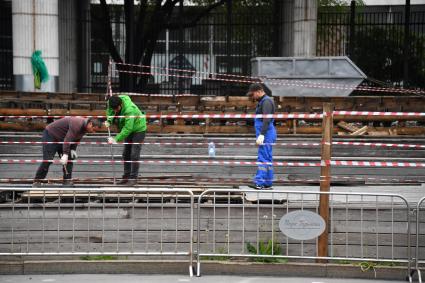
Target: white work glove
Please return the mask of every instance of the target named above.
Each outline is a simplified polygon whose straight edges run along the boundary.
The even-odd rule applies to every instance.
[[[109,128],[110,127],[110,123],[107,121],[104,122],[105,127]]]
[[[71,159],[77,159],[78,157],[76,150],[71,150],[70,153]]]
[[[117,144],[116,140],[112,137],[108,137],[107,139],[109,144]]]
[[[66,165],[68,161],[68,154],[63,154],[60,160],[60,162],[62,165]]]
[[[256,141],[256,144],[259,145],[263,145],[264,143],[264,135],[259,135]]]

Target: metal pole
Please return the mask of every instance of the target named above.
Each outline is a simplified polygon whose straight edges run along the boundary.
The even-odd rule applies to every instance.
[[[350,12],[351,10],[350,19],[350,32],[349,51],[349,55],[351,60],[354,60],[354,54],[355,36],[355,17],[356,1],[354,0],[351,1]]]
[[[125,10],[124,8],[125,12],[126,21],[129,25],[126,25],[126,53],[127,63],[133,64],[137,64],[134,57],[134,41],[135,43],[134,36],[134,25],[135,27],[134,18],[134,1],[126,1],[124,2]],[[126,80],[128,84],[127,86],[129,91],[134,91],[135,85],[134,75],[128,74],[127,79],[128,80]],[[129,70],[133,71],[133,66],[131,66]]]
[[[283,1],[279,0],[274,0],[273,3],[273,19],[274,17],[273,24],[273,28],[275,36],[274,37],[272,51],[273,56],[279,56],[280,54],[281,35],[282,17],[282,9]]]
[[[183,64],[184,56],[184,29],[183,25],[184,13],[184,2],[185,1],[181,0],[179,2],[179,9],[178,11],[180,20],[179,23],[179,54],[178,59],[179,57],[178,64],[179,71],[180,70],[184,68]],[[181,77],[177,77],[178,86],[178,90],[180,94],[184,92],[183,85],[183,78]],[[175,93],[173,90],[173,102],[175,102]],[[181,71],[176,73],[180,76],[181,75],[182,75]]]
[[[323,108],[323,116],[322,129],[323,133],[322,140],[322,147],[321,160],[322,164],[321,168],[320,185],[320,192],[323,194],[320,194],[319,214],[324,220],[326,224],[324,232],[319,236],[318,243],[318,257],[328,257],[328,237],[329,229],[328,231],[329,219],[329,194],[327,194],[330,190],[330,186],[331,170],[330,166],[327,162],[331,160],[331,147],[332,143],[333,121],[333,104],[329,103],[324,103]],[[316,260],[323,263],[328,262],[325,260]]]
[[[406,0],[405,6],[405,10],[404,31],[404,36],[403,65],[403,86],[404,88],[408,87],[409,83],[409,68],[410,46],[410,0]]]
[[[35,0],[33,0],[32,3],[32,22],[33,40],[32,42],[33,48],[32,52],[35,52],[36,48],[36,7]]]
[[[107,89],[105,97],[105,100],[108,100],[112,95],[112,60],[110,57],[108,67]]]
[[[113,169],[113,183],[115,186],[116,182],[116,174],[114,158],[113,150],[113,146],[114,145],[110,144],[110,150],[111,158]],[[111,127],[107,127],[108,131],[108,136],[111,137],[110,128]]]
[[[226,15],[226,29],[227,27],[226,36],[226,49],[227,73],[230,74],[232,73],[232,47],[231,43],[232,37],[232,0],[227,0],[226,5],[227,12]]]

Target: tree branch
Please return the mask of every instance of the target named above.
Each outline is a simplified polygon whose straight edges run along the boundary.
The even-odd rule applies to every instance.
[[[147,30],[143,32],[143,36],[141,37],[140,38],[137,34],[136,36],[138,37],[137,44],[141,47],[135,50],[137,51],[135,58],[136,62],[140,62],[142,59],[146,44],[149,41],[153,31],[161,27],[163,27],[163,25],[162,21],[164,21],[161,16],[160,18],[161,5],[162,1],[161,0],[157,0],[155,5],[154,10],[151,16],[150,22]],[[140,25],[143,30],[144,22]]]
[[[185,28],[194,27],[201,19],[207,15],[213,10],[218,7],[224,4],[227,0],[220,0],[220,1],[210,5],[204,10],[196,16],[193,20],[188,23],[183,24],[183,28]],[[166,28],[171,29],[177,29],[181,27],[182,26],[178,23],[170,23],[166,25]]]
[[[126,41],[125,50],[125,62],[133,64],[134,58],[133,54],[134,48],[133,43],[134,45],[134,33],[133,29],[134,25],[134,1],[132,0],[124,0],[125,26]]]
[[[113,40],[112,30],[110,17],[108,7],[105,0],[100,0],[103,16],[101,17],[101,21],[102,21],[105,27],[104,32],[105,37],[102,39],[107,45],[110,53],[114,61],[117,62],[122,63],[122,59],[118,52]]]
[[[140,6],[139,13],[136,26],[134,38],[134,42],[135,58],[136,62],[138,62],[137,59],[140,58],[140,53],[142,49],[142,41],[145,35],[144,30],[144,24],[146,16],[147,10],[147,0],[143,0],[142,2],[141,0]]]

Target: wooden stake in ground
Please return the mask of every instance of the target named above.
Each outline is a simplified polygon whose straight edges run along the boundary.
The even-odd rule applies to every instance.
[[[333,123],[333,117],[332,113],[333,109],[333,104],[329,103],[324,103],[323,107],[322,134],[321,157],[321,161],[322,163],[321,168],[320,187],[320,191],[325,193],[330,191],[331,169],[329,164],[330,163],[326,162],[331,160],[331,147],[332,143]],[[328,257],[328,239],[329,209],[329,194],[321,194],[320,196],[319,213],[324,220],[326,225],[323,233],[319,236],[318,245],[318,257]],[[320,259],[316,261],[324,263],[328,260],[320,260]]]

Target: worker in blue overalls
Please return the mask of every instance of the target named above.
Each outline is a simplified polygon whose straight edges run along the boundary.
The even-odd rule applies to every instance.
[[[268,190],[272,189],[273,177],[273,161],[272,146],[276,141],[277,136],[273,118],[255,118],[254,124],[256,135],[256,143],[258,146],[258,156],[257,161],[258,165],[257,172],[254,178],[254,185],[250,187],[260,190]],[[256,114],[275,114],[275,106],[273,98],[266,95],[263,86],[257,83],[249,85],[248,95],[258,102],[256,109]]]

